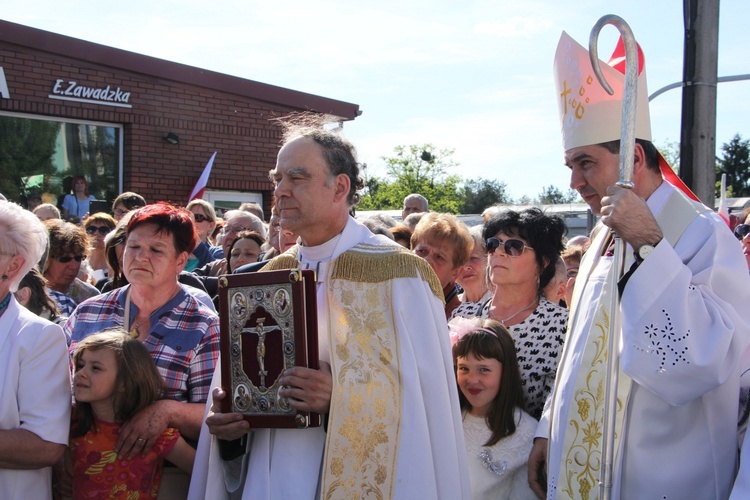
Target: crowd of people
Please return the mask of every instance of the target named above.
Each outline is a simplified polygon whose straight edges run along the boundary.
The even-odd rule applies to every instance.
[[[743,438],[750,408],[750,383],[742,378],[750,366],[750,212],[730,230],[723,220],[664,180],[662,158],[651,143],[647,117],[636,129],[634,189],[617,187],[620,125],[592,99],[584,115],[561,106],[566,163],[571,172],[571,184],[601,219],[590,236],[567,238],[564,220],[535,208],[486,207],[482,224],[470,228],[453,215],[431,211],[426,197],[413,193],[404,199],[401,222],[386,216],[357,218],[355,209],[362,183],[353,145],[336,132],[308,124],[288,123],[272,177],[275,200],[267,222],[261,206],[247,203],[219,217],[211,203],[194,199],[183,208],[162,202],[149,203],[136,193],[123,193],[112,203],[112,213],[90,213],[87,179],[76,176],[60,209],[39,199],[30,210],[0,200],[0,397],[0,498],[262,498],[596,498],[601,469],[608,337],[613,335],[620,363],[614,420],[613,498],[745,498],[750,489],[750,467],[739,451],[750,453],[750,441]],[[292,268],[315,269],[320,368],[289,367],[278,376],[279,397],[296,410],[324,414],[323,426],[306,429],[252,429],[242,413],[221,411],[229,393],[221,378],[219,278],[224,274],[262,272]],[[583,76],[571,61],[589,54],[564,33],[556,58],[556,82],[564,89]],[[626,273],[620,277],[613,268],[613,240],[626,243]]]

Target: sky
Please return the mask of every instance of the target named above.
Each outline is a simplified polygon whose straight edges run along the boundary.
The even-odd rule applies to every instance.
[[[566,192],[569,180],[563,157],[552,65],[556,47],[563,29],[585,47],[592,27],[603,14],[616,14],[627,20],[645,53],[649,93],[682,79],[684,25],[682,0],[579,1],[541,0],[510,1],[506,0],[383,0],[376,2],[297,0],[284,1],[230,0],[135,0],[116,2],[29,0],[22,2],[1,1],[0,19],[230,75],[358,104],[363,115],[344,125],[344,134],[355,144],[369,176],[385,176],[384,156],[392,156],[395,146],[430,143],[438,149],[454,150],[453,160],[460,165],[449,171],[468,179],[496,179],[504,182],[511,197],[535,197],[549,184]],[[750,31],[746,27],[750,4],[747,0],[722,0],[720,14],[718,76],[750,74]],[[719,84],[717,102],[717,151],[737,133],[750,139],[750,81]],[[680,141],[681,91],[676,88],[656,98],[651,104],[653,142],[658,146]],[[609,59],[617,37],[617,29],[607,26],[600,36],[599,57]]]

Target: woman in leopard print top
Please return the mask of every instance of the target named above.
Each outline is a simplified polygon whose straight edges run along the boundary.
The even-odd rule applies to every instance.
[[[522,211],[506,210],[495,214],[484,226],[483,235],[489,255],[488,264],[490,279],[495,288],[492,300],[484,306],[480,316],[495,319],[508,328],[514,338],[521,374],[526,410],[535,418],[539,418],[546,400],[553,386],[559,356],[562,350],[567,323],[568,310],[550,302],[540,295],[555,273],[555,263],[564,247],[565,223],[559,216],[546,214],[537,208],[530,208]]]

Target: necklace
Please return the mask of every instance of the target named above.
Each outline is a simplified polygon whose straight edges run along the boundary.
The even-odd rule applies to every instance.
[[[506,322],[510,320],[522,312],[534,306],[538,299],[538,297],[535,297],[531,303],[515,312],[509,316],[503,319],[496,317],[492,318],[498,320],[504,327],[506,324]]]
[[[129,333],[132,338],[136,338],[136,339],[140,337],[140,333],[138,329],[141,325],[142,322],[139,322],[134,324],[130,330]]]
[[[0,312],[4,311],[7,307],[9,304],[11,295],[9,292],[4,299],[0,303]]]

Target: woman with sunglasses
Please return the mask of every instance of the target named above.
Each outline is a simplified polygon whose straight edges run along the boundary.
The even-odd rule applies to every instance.
[[[481,313],[481,317],[495,319],[508,328],[515,342],[521,373],[526,410],[536,419],[540,417],[545,401],[553,386],[558,357],[562,349],[568,314],[566,309],[545,299],[540,293],[555,275],[555,263],[564,247],[563,239],[566,229],[563,219],[555,215],[547,215],[537,208],[530,208],[522,211],[508,210],[497,212],[485,224],[483,233],[488,253],[488,267],[491,283],[495,288],[492,300],[486,304]]]
[[[86,231],[80,226],[57,219],[52,219],[43,222],[48,231],[50,247],[48,257],[44,266],[43,275],[47,279],[50,295],[59,305],[62,315],[66,317],[70,316],[79,303],[91,297],[98,295],[99,291],[93,286],[79,279],[78,276],[82,262],[88,254],[89,243]]]
[[[109,270],[105,253],[105,236],[115,228],[116,222],[114,218],[108,214],[103,212],[99,212],[90,216],[85,220],[83,225],[90,242],[90,253],[86,262],[90,269],[94,282],[98,285],[104,278],[108,277],[108,270]]]
[[[203,266],[215,259],[210,252],[211,244],[209,241],[209,237],[213,232],[216,226],[217,217],[214,207],[207,201],[200,199],[190,201],[185,208],[193,214],[194,220],[199,242],[193,251],[186,267],[186,271],[191,271],[196,268]],[[190,262],[194,258],[196,262]]]

